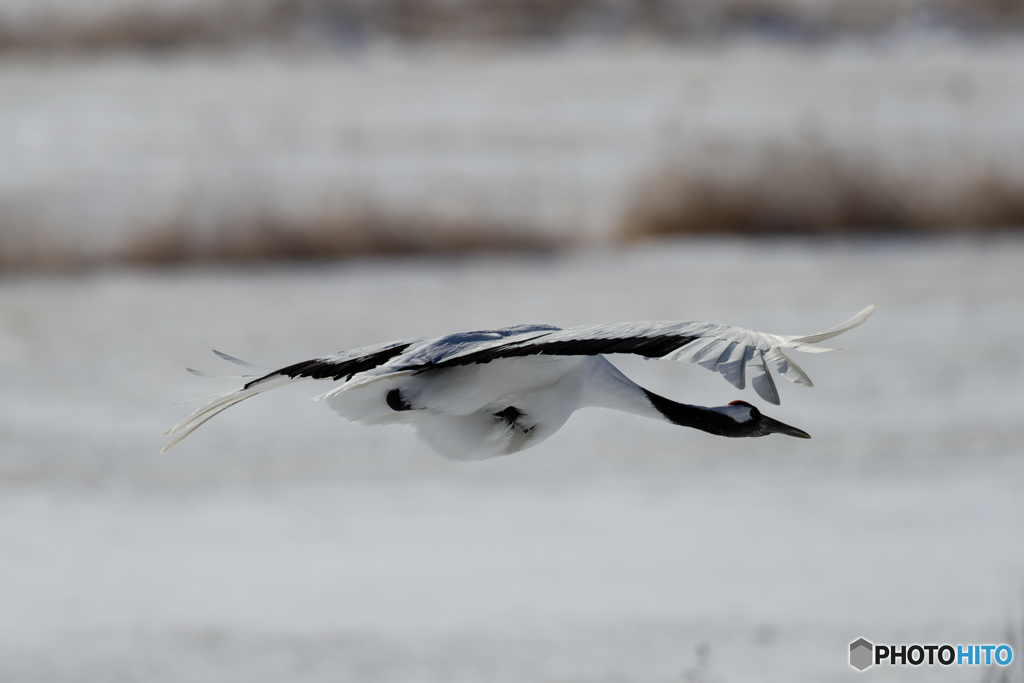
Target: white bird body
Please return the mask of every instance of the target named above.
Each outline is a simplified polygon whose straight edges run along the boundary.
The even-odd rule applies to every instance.
[[[332,380],[338,384],[317,398],[351,421],[366,425],[407,424],[414,426],[419,436],[440,454],[456,460],[478,460],[513,453],[538,444],[557,432],[576,410],[587,407],[609,408],[727,436],[759,436],[774,432],[809,438],[806,433],[768,418],[749,404],[738,400],[727,406],[707,408],[676,403],[647,391],[620,372],[603,354],[630,353],[671,360],[687,360],[718,371],[741,390],[749,377],[757,394],[775,405],[780,400],[768,366],[794,382],[811,386],[809,378],[782,349],[817,352],[830,350],[815,344],[862,324],[876,307],[871,306],[841,325],[813,336],[768,335],[743,328],[700,322],[649,322],[575,327],[566,330],[544,325],[529,325],[380,344],[292,365],[257,377],[238,390],[219,395],[166,433],[173,436],[165,451],[222,410],[257,393],[302,379]],[[220,357],[251,368],[263,369],[219,353]]]

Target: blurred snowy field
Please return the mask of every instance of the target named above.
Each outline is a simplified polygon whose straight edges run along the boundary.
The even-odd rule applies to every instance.
[[[364,258],[310,266],[206,267],[3,275],[0,283],[0,679],[6,681],[361,681],[846,681],[860,676],[846,664],[848,643],[861,635],[875,642],[1001,642],[1007,623],[1020,624],[1020,590],[1024,577],[1024,430],[1023,357],[1024,240],[1007,237],[983,240],[757,241],[654,242],[624,250],[465,258]],[[780,437],[731,441],[630,416],[597,410],[578,413],[557,436],[520,455],[478,463],[448,463],[417,442],[409,430],[353,427],[307,399],[323,389],[303,382],[234,407],[162,457],[160,433],[192,408],[169,403],[226,389],[224,381],[192,377],[181,368],[225,369],[210,347],[271,367],[381,340],[533,321],[563,325],[635,319],[704,319],[782,333],[809,333],[834,325],[873,301],[881,307],[867,324],[839,339],[843,352],[798,358],[818,386],[781,385],[782,404],[765,412],[813,434],[811,442]],[[673,398],[715,406],[742,396],[721,378],[698,367],[629,358],[618,364],[641,384]],[[980,669],[907,667],[884,672],[887,680],[979,681]]]
[[[964,231],[1024,223],[1024,43],[1014,39],[975,41],[935,37],[792,45],[736,40],[713,46],[672,46],[640,42],[521,48],[379,45],[357,52],[247,49],[8,56],[0,69],[0,266],[329,255],[392,250],[444,251],[467,246],[606,245],[653,232],[832,232],[894,226],[911,230]]]

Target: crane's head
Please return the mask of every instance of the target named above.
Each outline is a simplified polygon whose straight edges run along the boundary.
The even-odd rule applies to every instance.
[[[757,437],[774,433],[778,433],[800,438],[810,439],[812,437],[802,430],[788,425],[764,415],[754,406],[742,400],[731,401],[728,405],[715,409],[719,412],[733,419],[736,423],[736,433],[729,436]]]

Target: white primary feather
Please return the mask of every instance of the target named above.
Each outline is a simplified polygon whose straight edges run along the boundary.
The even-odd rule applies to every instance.
[[[165,452],[178,443],[207,421],[224,410],[246,399],[268,390],[306,378],[294,378],[275,376],[252,386],[218,395],[209,403],[200,408],[163,434],[175,437],[161,449],[161,453]]]

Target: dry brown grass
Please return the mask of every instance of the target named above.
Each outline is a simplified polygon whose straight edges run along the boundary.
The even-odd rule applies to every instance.
[[[760,0],[264,0],[173,3],[160,0],[119,0],[72,11],[58,2],[37,10],[0,11],[0,49],[13,50],[29,48],[90,49],[128,46],[151,47],[228,43],[249,40],[321,41],[351,43],[383,35],[405,40],[452,39],[496,41],[549,39],[562,36],[583,35],[608,37],[645,36],[666,39],[712,39],[718,36],[752,32],[784,35],[790,38],[818,38],[835,34],[885,31],[913,26],[959,28],[975,31],[999,31],[1024,29],[1024,2],[1018,0]],[[70,8],[78,0],[65,0]]]
[[[193,225],[171,224],[142,232],[127,243],[115,259],[125,263],[154,264],[190,261],[228,261],[245,262],[279,260],[313,260],[372,253],[455,253],[488,250],[534,251],[564,246],[555,240],[518,230],[513,226],[462,224],[441,226],[432,221],[397,221],[370,217],[346,218],[340,216],[335,218],[324,217],[318,220],[284,222],[261,220],[239,223],[212,231],[207,239],[198,239]]]
[[[677,168],[665,169],[640,185],[613,239],[628,241],[668,235],[744,234],[749,235],[800,234],[861,234],[879,232],[976,234],[998,229],[1024,229],[1024,187],[995,176],[962,178],[962,185],[927,177],[902,177],[838,155],[806,156],[782,149],[767,151],[759,167],[745,169],[731,177],[715,177]],[[368,253],[453,253],[495,250],[537,251],[579,246],[566,233],[548,234],[521,226],[479,221],[450,222],[428,217],[402,219],[371,214],[347,214],[340,210],[333,215],[282,217],[239,216],[220,225],[201,227],[188,221],[142,226],[113,251],[91,253],[75,240],[41,241],[23,249],[0,249],[0,268],[62,269],[112,262],[140,264],[215,261],[313,260]]]
[[[936,232],[971,232],[1024,227],[1024,181],[988,168],[915,168],[904,174],[879,160],[828,149],[771,146],[732,173],[711,175],[701,168],[666,167],[641,184],[627,213],[621,234],[627,238],[669,234],[733,233],[748,234],[793,233],[816,234],[874,231]]]

